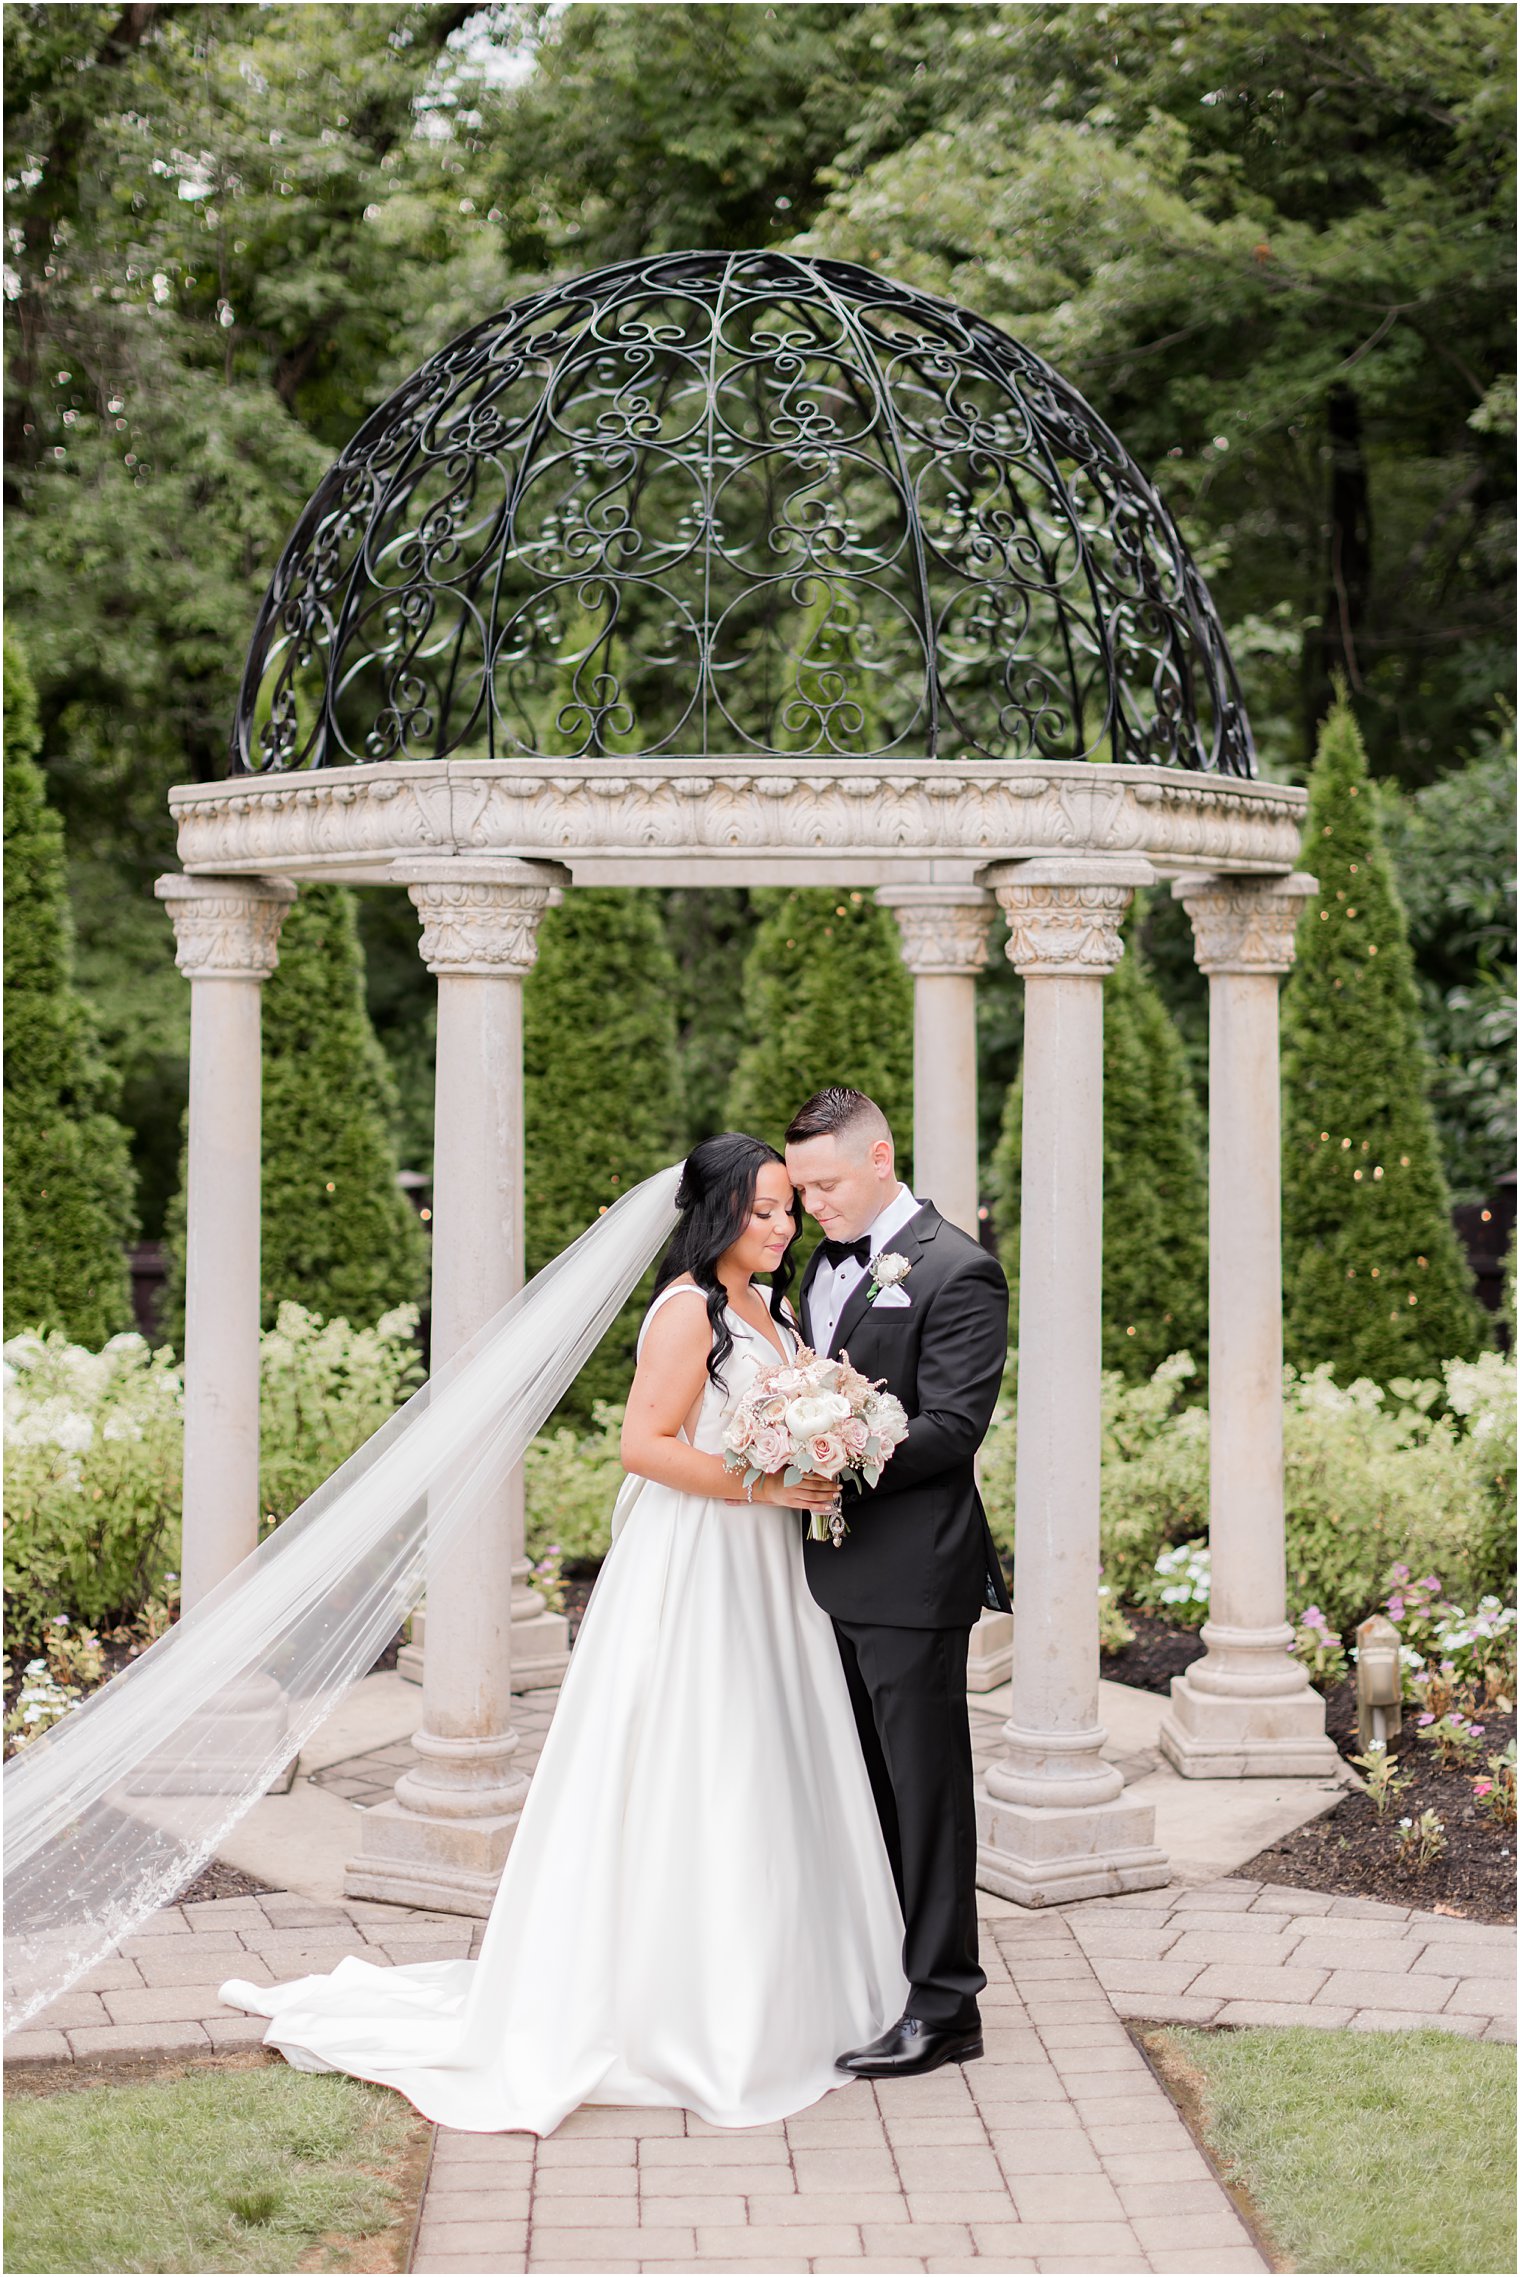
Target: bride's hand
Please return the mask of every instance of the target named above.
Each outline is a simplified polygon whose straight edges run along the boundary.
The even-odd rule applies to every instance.
[[[840,1490],[838,1484],[818,1474],[810,1474],[792,1485],[785,1485],[780,1473],[766,1476],[755,1489],[754,1499],[771,1505],[815,1512],[832,1509],[838,1501]]]

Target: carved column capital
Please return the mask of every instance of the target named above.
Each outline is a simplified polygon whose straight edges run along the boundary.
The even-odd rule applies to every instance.
[[[1318,881],[1304,872],[1279,877],[1211,876],[1177,878],[1172,895],[1186,907],[1193,926],[1196,962],[1204,973],[1285,973],[1294,962],[1296,929],[1306,901],[1318,892]]]
[[[1154,872],[1144,860],[1099,861],[1053,858],[995,866],[985,875],[1008,919],[1009,937],[1005,953],[1023,977],[1075,976],[1102,979],[1118,965],[1124,951],[1119,931],[1136,887],[1153,883]]]
[[[474,974],[525,977],[536,961],[539,928],[544,912],[561,898],[562,888],[570,882],[570,872],[557,863],[444,858],[395,866],[392,875],[405,884],[421,921],[421,954],[434,974]]]
[[[878,889],[876,902],[893,910],[902,934],[901,951],[906,968],[917,977],[933,975],[973,977],[985,967],[988,954],[988,930],[994,905],[992,894],[976,885],[906,885]]]
[[[282,878],[194,876],[171,872],[156,879],[154,893],[166,906],[176,936],[176,964],[191,979],[265,980],[277,965],[278,940],[285,914],[296,897],[296,886]]]

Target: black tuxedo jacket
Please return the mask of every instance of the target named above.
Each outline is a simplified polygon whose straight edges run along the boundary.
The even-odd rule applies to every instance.
[[[901,1286],[905,1307],[869,1302],[869,1271],[848,1300],[830,1348],[896,1395],[910,1416],[908,1435],[886,1466],[878,1488],[845,1492],[844,1511],[849,1530],[841,1544],[805,1542],[806,1575],[818,1604],[841,1621],[905,1628],[969,1627],[985,1607],[1011,1609],[1006,1588],[977,1487],[972,1463],[992,1417],[1007,1355],[1009,1297],[1005,1277],[995,1261],[929,1202],[886,1245],[911,1263]],[[811,1260],[799,1297],[804,1336],[812,1343],[808,1298],[822,1250]]]

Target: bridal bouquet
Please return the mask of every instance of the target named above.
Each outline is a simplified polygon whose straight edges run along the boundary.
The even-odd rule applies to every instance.
[[[886,1463],[907,1434],[907,1416],[902,1403],[844,1360],[827,1359],[802,1346],[791,1363],[776,1362],[760,1369],[749,1391],[732,1406],[723,1429],[724,1460],[730,1469],[743,1471],[745,1486],[780,1472],[789,1485],[812,1473],[842,1483],[877,1485]],[[810,1538],[840,1546],[848,1526],[838,1511],[811,1515]]]

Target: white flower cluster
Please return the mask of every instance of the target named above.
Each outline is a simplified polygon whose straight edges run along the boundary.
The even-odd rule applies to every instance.
[[[1162,1551],[1155,1560],[1153,1570],[1157,1585],[1151,1593],[1155,1602],[1170,1606],[1208,1606],[1211,1586],[1211,1561],[1209,1546],[1203,1542],[1191,1542]]]

